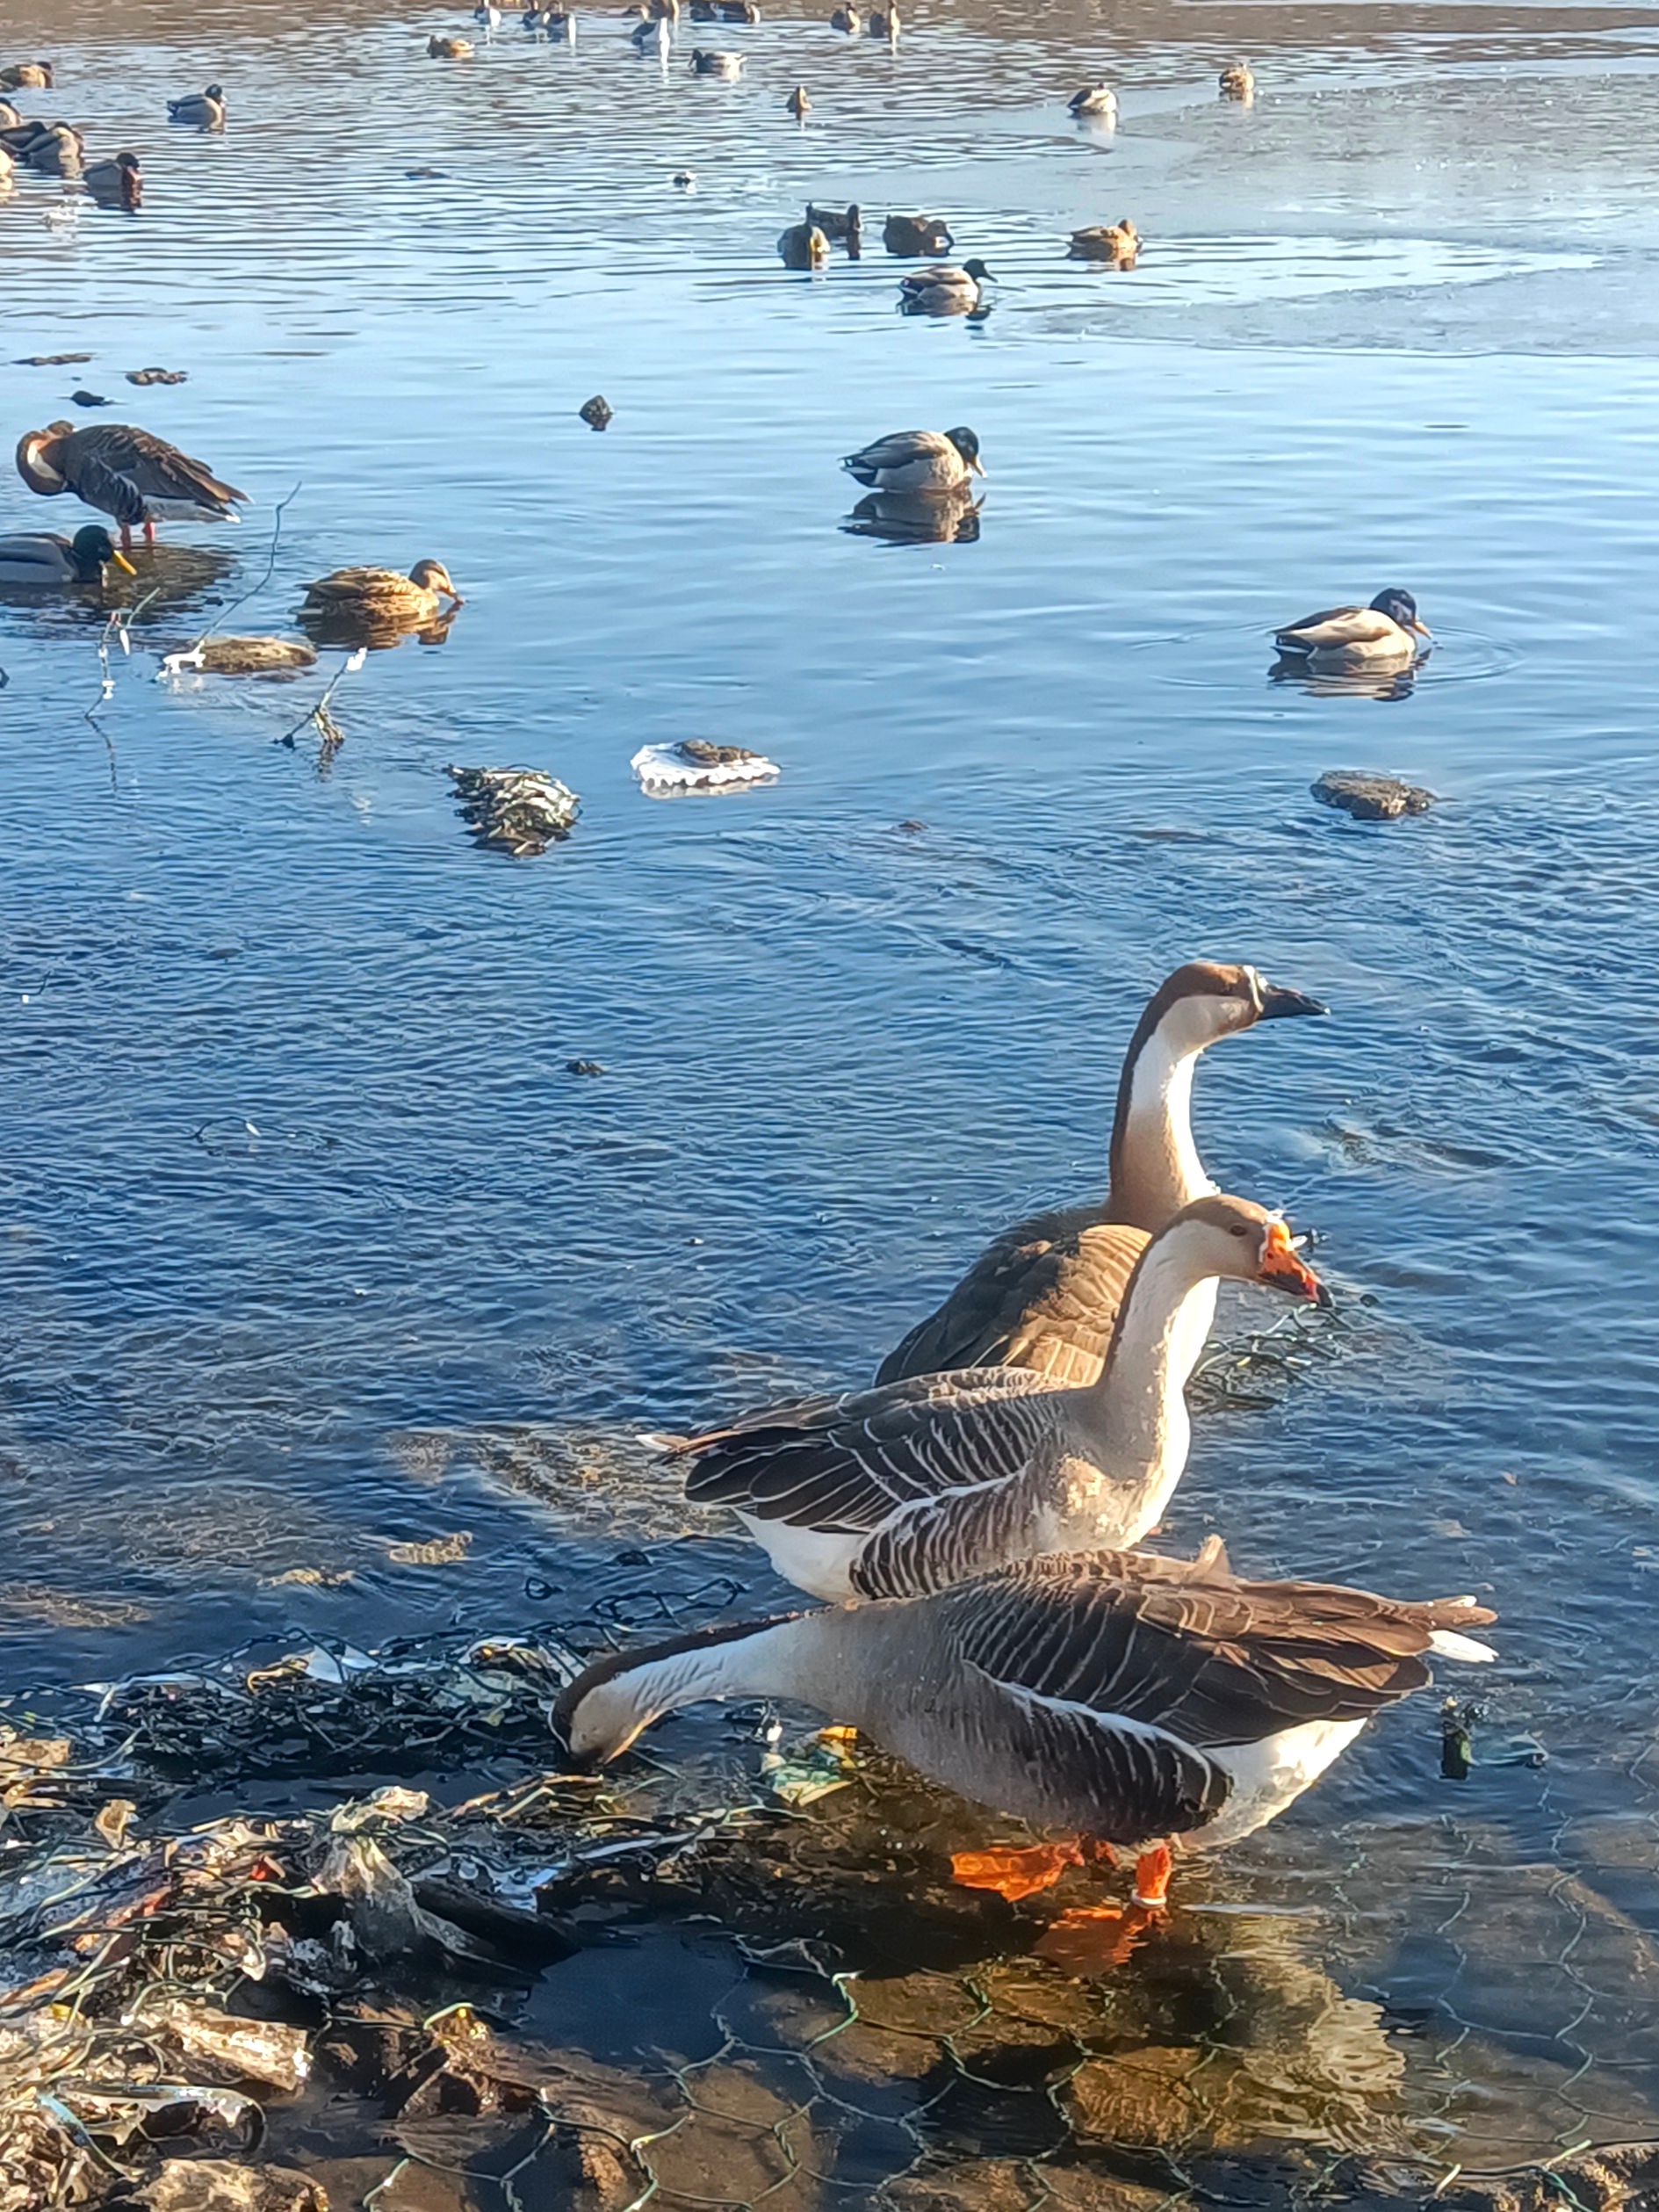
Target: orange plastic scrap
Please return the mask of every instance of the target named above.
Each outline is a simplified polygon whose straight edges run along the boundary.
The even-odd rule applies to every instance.
[[[961,1886],[992,1890],[1012,1903],[1051,1887],[1069,1868],[1085,1864],[1084,1854],[1076,1840],[1039,1845],[1021,1849],[1010,1847],[954,1854],[952,1859],[953,1879]]]

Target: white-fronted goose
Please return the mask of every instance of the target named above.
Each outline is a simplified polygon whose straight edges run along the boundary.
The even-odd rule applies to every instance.
[[[951,492],[970,485],[973,474],[984,475],[977,434],[965,426],[943,432],[920,430],[891,434],[843,459],[842,466],[862,485],[878,489],[917,493]]]
[[[554,1723],[578,1759],[613,1759],[660,1714],[703,1700],[761,1696],[796,1699],[853,1725],[936,1782],[1006,1814],[1137,1852],[1136,1902],[1154,1910],[1165,1905],[1173,1838],[1208,1851],[1230,1845],[1286,1811],[1381,1709],[1429,1683],[1428,1653],[1474,1663],[1495,1655],[1467,1633],[1496,1617],[1468,1596],[1414,1603],[1332,1585],[1238,1579],[1215,1538],[1192,1563],[1112,1551],[1028,1560],[931,1596],[826,1609],[716,1628],[598,1661],[560,1697]],[[957,1880],[1021,1896],[1056,1880],[1069,1854],[1050,1846],[958,1857]]]
[[[1303,658],[1311,671],[1334,674],[1410,662],[1419,649],[1418,642],[1432,635],[1419,619],[1414,596],[1403,589],[1391,589],[1379,593],[1367,607],[1349,606],[1327,610],[1309,616],[1275,632],[1275,642],[1281,654]]]
[[[686,1482],[689,1502],[733,1508],[784,1577],[820,1598],[888,1597],[924,1594],[1025,1557],[1138,1543],[1158,1523],[1185,1468],[1191,1435],[1183,1389],[1201,1348],[1219,1276],[1266,1283],[1316,1298],[1324,1287],[1297,1255],[1284,1221],[1245,1200],[1215,1194],[1183,1210],[1145,1248],[1126,1290],[1120,1322],[1098,1380],[1080,1389],[1057,1389],[1032,1370],[1006,1368],[923,1375],[870,1391],[800,1400],[756,1411],[696,1437],[655,1439],[674,1455],[696,1460]]]
[[[85,503],[112,517],[120,526],[123,550],[130,548],[132,527],[142,524],[146,542],[154,542],[155,518],[171,515],[236,521],[233,502],[246,502],[248,495],[219,481],[206,466],[141,428],[114,423],[81,430],[61,420],[25,435],[16,449],[18,471],[31,490],[46,496],[72,492]]]
[[[1324,1003],[1298,991],[1271,986],[1253,967],[1199,962],[1175,970],[1147,1002],[1129,1044],[1120,1079],[1110,1146],[1108,1194],[1098,1204],[1055,1210],[1024,1220],[998,1236],[935,1312],[915,1326],[877,1370],[877,1384],[945,1370],[997,1363],[1033,1369],[1057,1384],[1082,1385],[1098,1377],[1127,1283],[1150,1233],[1164,1226],[1183,1206],[1215,1188],[1199,1159],[1189,1117],[1196,1059],[1210,1045],[1270,1019],[1325,1014]]]

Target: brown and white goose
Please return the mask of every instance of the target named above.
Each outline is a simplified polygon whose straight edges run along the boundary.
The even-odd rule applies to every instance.
[[[45,496],[72,492],[85,503],[112,517],[120,525],[122,550],[130,549],[132,529],[141,523],[147,544],[154,541],[155,518],[170,515],[236,521],[233,502],[245,502],[249,495],[218,480],[208,467],[164,440],[137,426],[105,423],[84,430],[61,420],[24,435],[17,449],[17,467],[28,488]]]
[[[1213,1043],[1268,1020],[1328,1012],[1323,1002],[1296,990],[1269,985],[1251,966],[1196,962],[1175,970],[1151,997],[1140,1017],[1123,1063],[1110,1143],[1108,1193],[1098,1204],[1058,1209],[1023,1220],[995,1239],[937,1309],[912,1329],[877,1370],[877,1384],[934,1371],[992,1363],[1029,1368],[1057,1384],[1082,1385],[1098,1377],[1129,1277],[1149,1237],[1192,1201],[1215,1189],[1198,1155],[1190,1119],[1193,1076],[1198,1059]],[[1191,1316],[1201,1346],[1214,1317],[1210,1309]]]
[[[1204,1338],[1191,1324],[1190,1306],[1212,1307],[1216,1278],[1225,1276],[1318,1298],[1324,1286],[1297,1256],[1284,1221],[1245,1200],[1216,1194],[1184,1209],[1145,1248],[1128,1288],[1119,1326],[1100,1377],[1080,1389],[1057,1389],[1034,1370],[1007,1368],[929,1375],[840,1397],[817,1397],[757,1411],[699,1436],[653,1440],[695,1461],[686,1483],[689,1501],[734,1509],[782,1575],[812,1594],[831,1599],[917,1595],[1035,1554],[1136,1543],[1158,1524],[1186,1464],[1191,1434],[1183,1391]]]
[[[1164,1905],[1174,1838],[1208,1851],[1230,1846],[1285,1811],[1383,1708],[1430,1682],[1429,1653],[1474,1663],[1495,1655],[1467,1633],[1496,1617],[1468,1597],[1405,1602],[1336,1585],[1239,1579],[1214,1538],[1194,1562],[1110,1551],[1028,1560],[932,1595],[722,1626],[600,1660],[563,1693],[554,1723],[577,1759],[611,1760],[662,1713],[704,1700],[759,1696],[795,1699],[853,1724],[940,1784],[1033,1825],[1137,1851],[1136,1903]],[[958,1857],[957,1880],[1016,1897],[1048,1885],[1078,1853],[1050,1846]]]

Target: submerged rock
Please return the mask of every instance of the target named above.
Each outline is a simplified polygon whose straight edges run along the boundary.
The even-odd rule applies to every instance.
[[[1435,801],[1435,793],[1391,777],[1367,771],[1338,770],[1324,772],[1310,787],[1312,794],[1322,804],[1347,812],[1356,820],[1381,820],[1427,811]]]
[[[579,410],[580,417],[594,430],[602,431],[612,420],[614,412],[603,396],[596,394],[583,404]]]

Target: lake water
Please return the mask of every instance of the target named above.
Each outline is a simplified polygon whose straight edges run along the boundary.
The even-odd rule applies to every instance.
[[[1123,1974],[1218,1988],[1245,1958],[1293,2023],[1338,2022],[1352,2065],[1291,2061],[1244,2134],[1482,2169],[1659,2131],[1653,1280],[1648,1221],[1659,1117],[1652,1020],[1659,801],[1652,732],[1652,514],[1659,447],[1659,8],[1227,5],[1120,14],[919,4],[897,53],[797,18],[682,35],[666,72],[596,14],[570,51],[504,28],[465,66],[428,62],[425,38],[468,18],[157,5],[10,22],[4,49],[55,55],[59,89],[18,100],[143,157],[143,212],[61,216],[61,187],[27,177],[0,205],[2,448],[90,387],[252,495],[240,530],[170,525],[122,599],[145,602],[102,690],[97,604],[0,600],[9,848],[0,898],[3,1656],[11,1688],[108,1677],[196,1652],[574,1617],[604,1596],[643,1628],[724,1574],[756,1606],[783,1592],[732,1532],[694,1529],[631,1435],[867,1370],[994,1229],[1040,1202],[1099,1189],[1120,1053],[1145,991],[1184,958],[1244,959],[1331,1002],[1332,1021],[1273,1029],[1215,1054],[1199,1076],[1200,1140],[1217,1179],[1314,1225],[1345,1318],[1276,1406],[1207,1420],[1167,1529],[1172,1549],[1217,1526],[1247,1567],[1489,1597],[1502,1616],[1469,1781],[1442,1782],[1434,1698],[1396,1709],[1283,1823],[1185,1888],[1172,1933]],[[467,599],[445,643],[379,653],[338,681],[332,758],[303,719],[340,658],[295,684],[157,678],[158,662],[270,574],[230,627],[288,629],[305,581],[346,562],[443,559]],[[642,1921],[633,1966],[596,1952],[547,1976],[537,2001],[610,2064],[671,2044],[744,1970],[667,1915]],[[853,532],[840,454],[902,425],[976,427],[989,470],[977,539],[898,546]],[[1321,696],[1269,678],[1274,623],[1397,582],[1413,589],[1438,643],[1401,697]],[[447,763],[544,768],[582,795],[571,842],[517,863],[468,843]],[[983,322],[904,320],[878,227],[887,209],[940,211],[999,278]],[[635,749],[695,736],[759,748],[782,763],[775,786],[717,800],[647,801],[628,770]],[[1311,778],[1353,764],[1408,775],[1441,795],[1426,818],[1371,830],[1313,804]],[[774,244],[810,195],[872,211],[865,258],[791,276]],[[848,2203],[903,2161],[847,2141],[781,2202]],[[1049,2155],[982,2113],[928,2143],[945,2167]],[[754,1767],[752,1729],[699,1716],[660,1731],[664,1756]],[[1133,272],[1066,261],[1069,230],[1131,214],[1147,242]],[[218,76],[232,107],[222,138],[167,130],[162,100]],[[1120,87],[1118,132],[1080,133],[1062,103],[1097,73]],[[0,528],[77,527],[7,474]],[[698,38],[746,54],[735,85],[688,74]],[[1182,2088],[1191,2139],[1230,2143],[1200,2081]],[[1216,69],[1246,54],[1256,105],[1217,101]],[[1122,2049],[1181,2042],[1150,1998]],[[400,1565],[391,1548],[466,1535],[447,1565]],[[134,392],[122,372],[154,363],[190,381]]]

